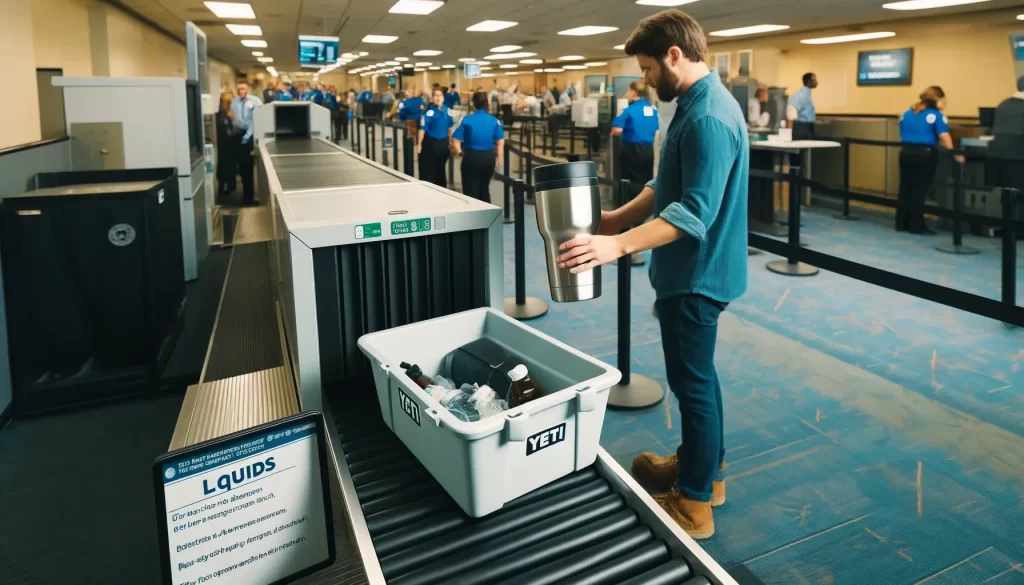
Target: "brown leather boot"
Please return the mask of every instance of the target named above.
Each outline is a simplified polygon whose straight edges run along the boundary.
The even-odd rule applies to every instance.
[[[660,457],[653,453],[642,453],[634,458],[631,468],[631,474],[642,486],[651,491],[660,493],[669,491],[674,486],[678,476],[678,459],[676,454],[665,457]],[[722,481],[713,481],[713,492],[710,504],[715,507],[723,505],[726,501],[724,480]],[[722,462],[719,471],[724,473],[726,469],[726,463]]]
[[[669,516],[694,539],[705,539],[711,537],[715,530],[712,510],[710,502],[704,502],[688,499],[674,487],[668,493],[655,495],[654,499]]]

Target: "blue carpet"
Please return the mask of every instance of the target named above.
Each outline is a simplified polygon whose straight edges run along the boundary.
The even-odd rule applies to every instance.
[[[724,566],[742,562],[765,583],[826,585],[899,583],[1024,585],[1024,515],[1024,333],[995,322],[828,273],[800,280],[769,273],[763,266],[775,257],[764,254],[749,258],[750,291],[723,316],[716,362],[723,386],[729,468],[727,505],[715,511],[717,535],[701,544]],[[804,232],[811,248],[929,281],[992,297],[999,295],[998,241],[971,237],[965,242],[984,251],[976,257],[950,257],[931,248],[949,234],[928,238],[894,233],[886,224],[839,222],[810,209],[804,216]],[[602,269],[604,295],[591,303],[551,304],[549,313],[529,324],[613,365],[616,361],[616,267]],[[676,400],[672,397],[645,413],[608,411],[601,443],[625,468],[640,451],[672,452],[678,444],[680,426]],[[631,369],[665,383],[664,363],[646,268],[633,268],[632,277]],[[526,209],[527,294],[549,301],[542,245],[531,206]],[[505,226],[506,294],[514,294],[513,226]]]

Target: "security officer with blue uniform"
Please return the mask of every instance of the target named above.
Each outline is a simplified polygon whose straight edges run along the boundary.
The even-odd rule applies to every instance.
[[[812,97],[812,90],[818,87],[818,81],[815,74],[810,72],[803,75],[802,79],[803,87],[794,93],[787,106],[787,120],[791,122],[792,140],[816,140],[815,128],[816,118],[816,109]]]
[[[496,166],[501,165],[503,160],[504,140],[504,130],[499,120],[488,112],[488,95],[481,91],[474,93],[471,99],[475,112],[464,117],[452,136],[453,153],[457,156],[462,156],[461,173],[463,193],[490,204],[490,185]]]
[[[243,205],[255,205],[254,185],[253,130],[253,117],[255,109],[262,104],[261,100],[249,93],[249,85],[245,80],[241,80],[236,85],[237,96],[231,103],[232,118],[236,131],[236,135],[240,135],[241,144],[237,151],[237,165],[243,186]]]
[[[416,137],[419,130],[419,123],[424,107],[424,100],[417,90],[412,90],[411,95],[402,102],[399,112],[399,119],[406,124],[407,131],[409,136]]]
[[[902,145],[900,156],[900,184],[895,225],[897,231],[906,231],[916,234],[934,234],[925,223],[923,208],[936,174],[939,145],[951,150],[953,145],[946,116],[942,112],[945,94],[939,86],[931,86],[920,95],[919,102],[902,114],[899,122]],[[963,163],[963,156],[956,155],[957,162]]]
[[[293,86],[287,83],[282,83],[278,85],[277,90],[275,96],[275,101],[294,101],[292,93]]]
[[[461,104],[461,97],[456,85],[457,84],[452,83],[449,90],[444,94],[444,101],[445,107],[450,109]]]
[[[622,136],[622,153],[618,160],[621,170],[621,178],[630,180],[630,198],[635,197],[654,176],[654,143],[659,127],[658,113],[649,102],[649,90],[642,81],[634,81],[630,85],[626,95],[629,105],[621,114],[612,121],[611,136]]]
[[[442,187],[447,187],[446,172],[446,165],[450,152],[450,140],[453,132],[454,120],[448,112],[443,103],[444,91],[439,87],[432,90],[432,104],[424,112],[420,119],[420,128],[418,134],[419,173],[420,179]]]

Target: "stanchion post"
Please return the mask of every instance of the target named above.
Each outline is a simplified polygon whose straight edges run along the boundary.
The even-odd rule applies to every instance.
[[[791,165],[790,169],[788,223],[788,245],[797,250],[800,246],[800,223],[801,189],[797,182],[801,176],[801,170],[799,166]],[[818,268],[799,262],[795,258],[791,257],[784,260],[771,261],[766,266],[769,271],[788,276],[812,276],[818,274]]]
[[[369,120],[364,120],[364,134],[363,138],[364,142],[364,156],[370,159],[370,154],[372,145],[370,142],[370,125]]]
[[[504,153],[504,158],[503,162],[504,170],[503,190],[504,196],[504,216],[503,223],[508,224],[514,221],[511,216],[511,205],[512,207],[511,197],[510,172],[511,174],[510,151],[507,146]]]
[[[515,207],[514,250],[515,298],[505,298],[505,314],[518,320],[527,320],[539,317],[547,313],[548,309],[547,303],[540,299],[526,296],[525,253],[525,228],[524,213],[526,184],[521,180],[516,180],[513,185],[513,194]]]
[[[352,141],[353,149],[356,154],[361,154],[360,142],[359,137],[359,118],[353,116]]]
[[[850,214],[850,148],[851,146],[849,138],[844,138],[842,141],[843,165],[843,189],[844,193],[843,200],[843,212],[833,216],[834,218],[847,221],[858,221],[861,217]]]
[[[533,154],[532,148],[524,153],[526,157],[526,173],[525,180],[526,184],[532,185],[533,181]],[[533,203],[534,201],[531,197],[526,203]],[[518,222],[518,214],[516,218]]]
[[[570,119],[569,129],[570,135],[570,154],[575,154],[575,123]]]
[[[404,173],[409,176],[415,177],[415,162],[414,155],[415,149],[414,138],[408,135],[408,131],[406,133],[403,146],[403,161]]]
[[[1001,268],[1002,276],[1002,302],[1009,308],[1016,307],[1017,255],[1017,244],[1016,229],[1014,219],[1016,207],[1020,202],[1020,191],[1010,188],[1001,188],[1003,222],[1002,245],[1002,264]]]
[[[372,120],[368,124],[370,134],[369,147],[370,159],[376,162],[377,149],[376,136],[376,127]]]
[[[963,245],[962,238],[963,191],[962,186],[963,164],[954,159],[953,165],[953,238],[952,245],[944,244],[935,245],[935,249],[942,252],[957,255],[971,255],[980,253],[979,249]]]
[[[617,275],[617,334],[618,338],[617,359],[621,377],[620,383],[610,390],[608,407],[622,409],[643,409],[657,405],[663,400],[665,393],[660,383],[648,377],[631,373],[631,309],[631,259],[629,255],[625,255],[618,260]],[[618,206],[622,207],[629,202],[630,182],[624,178],[616,183]],[[623,226],[625,231],[633,226]]]
[[[456,181],[455,180],[455,170],[454,166],[455,158],[449,151],[449,154],[447,168],[448,177],[447,182],[448,188],[454,190]],[[488,196],[488,201],[490,199]]]
[[[398,157],[398,126],[392,126],[392,141],[393,139],[392,148],[392,160],[393,169],[397,171],[399,170]]]

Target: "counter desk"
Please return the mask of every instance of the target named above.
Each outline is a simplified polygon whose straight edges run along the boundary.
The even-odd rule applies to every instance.
[[[811,163],[811,150],[841,148],[842,144],[838,142],[817,140],[785,141],[768,139],[750,141],[751,152],[750,161],[751,169],[767,171],[782,172],[788,157],[783,155],[794,155],[800,157],[800,176],[810,178],[812,174]],[[788,234],[783,222],[779,222],[776,216],[777,210],[775,204],[775,181],[757,178],[751,178],[749,185],[749,224],[752,231],[774,236],[783,236]],[[810,192],[809,188],[805,190],[804,200],[809,201]]]

